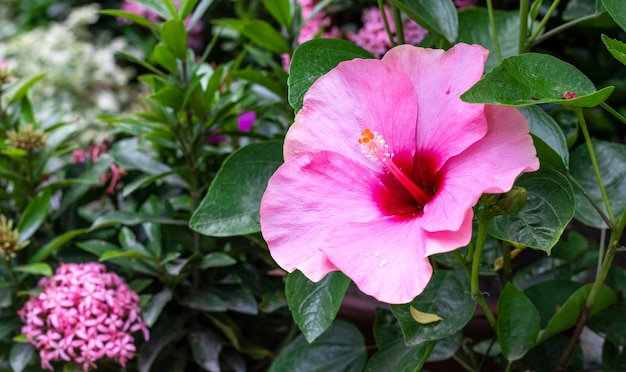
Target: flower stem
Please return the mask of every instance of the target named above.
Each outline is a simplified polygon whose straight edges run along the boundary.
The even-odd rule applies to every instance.
[[[428,341],[426,347],[426,349],[419,363],[415,368],[414,371],[416,372],[421,371],[424,365],[427,361],[430,355],[434,349],[435,343],[435,341]]]
[[[512,267],[511,248],[510,244],[506,242],[502,242],[503,264],[503,275],[502,277],[505,284],[511,281],[512,277]]]
[[[487,0],[487,5],[488,13],[492,35],[493,40],[498,61],[499,63],[502,59],[497,33],[493,9],[492,0]]]
[[[547,23],[551,17],[554,11],[560,2],[560,0],[554,0],[552,4],[545,15],[544,16],[538,27],[532,34],[529,38],[527,42],[527,44],[532,44],[534,40],[538,37],[540,33],[545,27]]]
[[[400,11],[395,5],[391,4],[391,8],[394,22],[396,31],[397,44],[404,44],[405,42],[403,30],[403,26],[402,19]]]
[[[599,105],[602,107],[607,111],[610,113],[623,123],[626,124],[626,118],[614,109],[604,102],[603,102]]]
[[[577,24],[597,17],[597,14],[591,15],[579,18],[563,24],[549,31],[538,37],[533,41],[532,46],[536,45],[557,34]]]
[[[475,244],[470,277],[471,294],[483,311],[491,327],[496,331],[496,320],[488,306],[479,287],[479,279],[480,263],[484,246],[487,238],[487,230],[489,219],[482,217],[479,220],[478,230]]]
[[[608,216],[611,223],[610,227],[615,225],[615,220],[610,205],[606,191],[603,183],[595,154],[591,140],[582,109],[583,108],[578,107],[574,107],[573,110],[575,112],[580,124],[581,129],[583,133],[588,150],[594,170],[603,200]]]
[[[528,18],[529,4],[529,0],[520,0],[520,8],[519,31],[519,39],[518,50],[520,54],[526,52],[527,39],[528,29]]]
[[[388,35],[390,43],[392,46],[396,46],[397,44],[391,31],[387,17],[384,5],[383,0],[378,0],[378,6],[382,16],[384,24],[385,29]]]

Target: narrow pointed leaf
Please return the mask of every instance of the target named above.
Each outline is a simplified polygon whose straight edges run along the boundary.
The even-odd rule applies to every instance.
[[[626,65],[626,44],[618,40],[610,38],[606,35],[602,35],[601,38],[607,49],[618,61],[625,65]]]
[[[43,223],[47,217],[50,206],[51,196],[51,189],[47,188],[38,193],[32,201],[28,205],[24,211],[17,225],[17,229],[20,233],[20,241],[23,242],[29,239],[39,228]]]

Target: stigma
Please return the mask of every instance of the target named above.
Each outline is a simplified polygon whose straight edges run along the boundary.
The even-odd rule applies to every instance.
[[[393,153],[389,152],[389,147],[383,137],[375,131],[373,131],[368,127],[361,132],[361,136],[358,141],[360,145],[362,154],[371,161],[384,167],[386,171],[393,175],[422,207],[431,200],[431,196],[427,193],[399,168],[393,161]]]

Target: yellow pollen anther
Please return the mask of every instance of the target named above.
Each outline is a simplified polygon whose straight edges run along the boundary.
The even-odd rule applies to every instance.
[[[361,150],[364,155],[375,163],[382,163],[392,158],[393,154],[388,152],[388,146],[382,136],[376,132],[368,128],[367,128],[362,131],[361,136],[358,141],[361,146]]]

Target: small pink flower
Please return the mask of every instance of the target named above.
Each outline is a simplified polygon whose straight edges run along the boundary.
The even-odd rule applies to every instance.
[[[473,6],[479,1],[477,0],[454,0],[455,6],[459,9],[461,9]]]
[[[387,303],[407,303],[424,290],[432,275],[429,256],[454,250],[467,244],[471,239],[473,207],[483,193],[501,193],[510,190],[519,173],[538,169],[539,164],[526,119],[515,108],[465,103],[458,97],[481,78],[488,51],[477,45],[458,44],[448,51],[421,48],[405,45],[393,48],[380,60],[356,59],[344,62],[316,81],[305,95],[303,104],[287,134],[284,146],[285,162],[271,178],[261,203],[261,228],[273,258],[284,269],[291,272],[297,269],[313,281],[318,281],[331,271],[340,270],[354,281],[361,291]]]
[[[391,48],[391,43],[385,27],[383,16],[379,8],[373,7],[364,11],[362,18],[363,26],[357,33],[353,33],[348,35],[351,41],[372,53],[375,56],[380,57]],[[419,44],[428,33],[426,30],[410,19],[408,19],[403,22],[404,39],[407,44],[415,45]],[[387,6],[384,7],[391,34],[396,34],[395,24],[393,20],[390,8]]]
[[[131,333],[141,330],[145,339],[149,338],[148,329],[140,317],[139,297],[117,274],[106,272],[105,266],[97,263],[75,264],[61,264],[53,277],[42,278],[38,284],[44,289],[39,295],[29,299],[18,313],[25,324],[22,330],[29,342],[39,349],[42,368],[53,370],[52,361],[73,361],[82,365],[85,371],[97,367],[96,362],[105,357],[111,358],[123,366],[134,357],[136,349]]]

